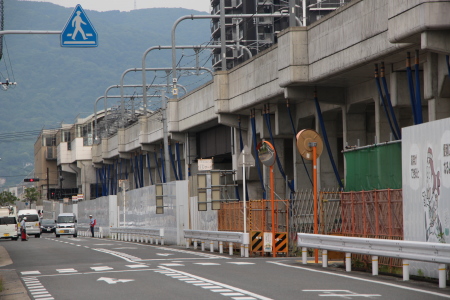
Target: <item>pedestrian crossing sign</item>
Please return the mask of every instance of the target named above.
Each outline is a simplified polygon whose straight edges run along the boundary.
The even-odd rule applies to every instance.
[[[61,34],[61,47],[98,47],[98,39],[96,30],[95,30],[81,6],[78,4],[75,8],[73,12],[67,22]]]

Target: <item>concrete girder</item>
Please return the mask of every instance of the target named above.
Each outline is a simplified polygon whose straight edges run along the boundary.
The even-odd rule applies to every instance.
[[[317,88],[315,87],[288,87],[284,88],[284,94],[285,98],[295,102],[302,101],[310,101],[314,100],[314,90],[317,89],[318,98],[319,102],[323,103],[336,104],[345,104],[345,89],[341,87],[327,87],[321,86]]]
[[[218,120],[219,124],[220,124],[235,128],[239,128],[239,124],[238,115],[234,114],[224,114],[222,113],[218,115]],[[241,119],[241,129],[244,130],[248,130],[249,116],[239,115]]]
[[[426,31],[421,33],[421,49],[446,55],[450,55],[450,29],[445,31]]]

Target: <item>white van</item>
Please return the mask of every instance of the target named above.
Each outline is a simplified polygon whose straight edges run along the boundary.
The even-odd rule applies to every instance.
[[[73,213],[61,213],[60,215],[59,213],[57,220],[54,221],[56,222],[55,235],[56,237],[60,237],[60,235],[73,235],[73,237],[77,237],[77,219],[75,214]]]
[[[12,206],[3,206],[1,207],[0,208],[0,238],[7,239],[11,238],[13,240],[17,240],[19,235],[18,232],[17,216],[16,211],[16,207]]]
[[[23,217],[26,217],[26,231],[27,235],[33,235],[37,238],[40,238],[41,233],[40,218],[37,210],[35,209],[27,209],[23,210],[19,210],[18,215],[18,232],[20,235],[20,222],[22,221]]]

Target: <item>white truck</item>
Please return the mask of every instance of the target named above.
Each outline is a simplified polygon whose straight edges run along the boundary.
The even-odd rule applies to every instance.
[[[0,206],[0,238],[3,239],[8,239],[17,240],[18,238],[18,229],[17,208],[14,206]]]

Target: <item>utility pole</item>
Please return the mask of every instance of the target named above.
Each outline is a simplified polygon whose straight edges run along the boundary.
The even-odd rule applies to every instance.
[[[227,70],[226,65],[226,38],[225,11],[225,0],[220,0],[220,23],[221,29],[220,27],[221,33],[221,54],[222,58],[221,65],[221,71],[225,71]]]
[[[168,134],[167,109],[168,105],[167,104],[167,100],[165,94],[165,90],[161,90],[161,99],[163,114],[163,130],[164,150],[164,154],[165,158],[164,161],[166,178],[166,182],[170,182],[171,181],[171,177],[170,164],[168,145]]]
[[[289,27],[295,27],[296,25],[295,4],[295,0],[289,0]]]
[[[49,183],[49,169],[47,166],[47,200],[51,199],[50,198],[50,194],[49,187],[50,186]]]

